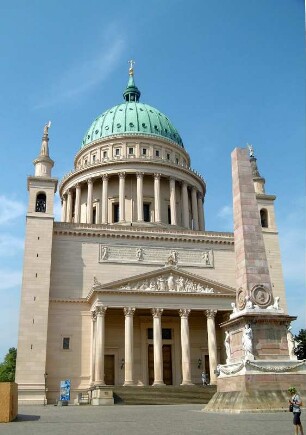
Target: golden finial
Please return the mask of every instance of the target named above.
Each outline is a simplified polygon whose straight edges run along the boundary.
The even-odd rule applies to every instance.
[[[133,66],[135,63],[135,61],[131,60],[128,61],[128,62],[130,65],[129,71],[129,75],[132,76],[134,75],[134,71]]]

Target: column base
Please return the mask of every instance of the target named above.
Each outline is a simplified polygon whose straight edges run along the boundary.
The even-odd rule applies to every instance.
[[[184,381],[179,385],[184,386],[189,386],[187,385],[192,386],[195,384],[190,381]]]
[[[105,387],[106,385],[104,381],[95,381],[93,385],[95,387]]]
[[[152,386],[153,387],[165,386],[166,384],[162,381],[157,381],[153,383]]]
[[[135,382],[133,381],[125,381],[123,385],[124,386],[136,386]]]

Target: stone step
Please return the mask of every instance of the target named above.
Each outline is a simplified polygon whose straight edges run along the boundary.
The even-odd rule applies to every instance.
[[[127,404],[131,405],[152,404],[186,404],[190,403],[197,404],[207,404],[216,391],[216,386],[180,386],[176,387],[170,386],[157,387],[147,386],[143,387],[135,386],[128,386],[126,387],[115,387],[113,391],[114,394],[115,404]]]

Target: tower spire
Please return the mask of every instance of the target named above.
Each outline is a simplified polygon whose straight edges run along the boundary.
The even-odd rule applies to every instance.
[[[136,63],[132,60],[129,60],[128,62],[130,66],[129,69],[129,78],[126,90],[124,91],[123,96],[126,102],[138,102],[140,97],[141,93],[135,84],[134,77],[134,69],[133,65]]]
[[[51,170],[54,165],[54,161],[49,157],[49,149],[48,145],[49,139],[48,132],[49,134],[49,129],[51,126],[51,121],[49,121],[44,127],[42,140],[41,145],[40,153],[38,157],[33,161],[33,163],[35,167],[35,176],[46,177],[51,177]]]
[[[265,179],[260,175],[257,164],[257,160],[254,154],[254,149],[252,145],[251,144],[247,144],[247,146],[249,150],[249,159],[251,166],[253,179],[255,191],[257,193],[261,193],[261,194],[265,193]]]

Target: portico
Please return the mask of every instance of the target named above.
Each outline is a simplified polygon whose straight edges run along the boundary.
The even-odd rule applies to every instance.
[[[105,285],[95,281],[89,298],[93,301],[91,311],[92,315],[91,338],[91,364],[90,373],[94,374],[91,384],[98,386],[107,384],[104,375],[104,362],[106,355],[113,355],[113,365],[107,369],[113,373],[105,373],[106,378],[113,379],[114,385],[192,385],[200,382],[201,371],[209,368],[211,384],[216,384],[215,370],[220,356],[221,343],[217,344],[216,333],[216,318],[222,319],[233,293],[228,289],[223,289],[215,282],[213,288],[207,286],[213,284],[199,279],[193,291],[182,288],[182,281],[190,279],[190,274],[167,267],[166,272],[160,271],[146,276],[151,283],[159,279],[165,282],[163,290],[152,290],[152,286],[139,291],[133,290],[146,280],[143,275]],[[114,328],[121,329],[113,349],[109,338],[115,336]]]

